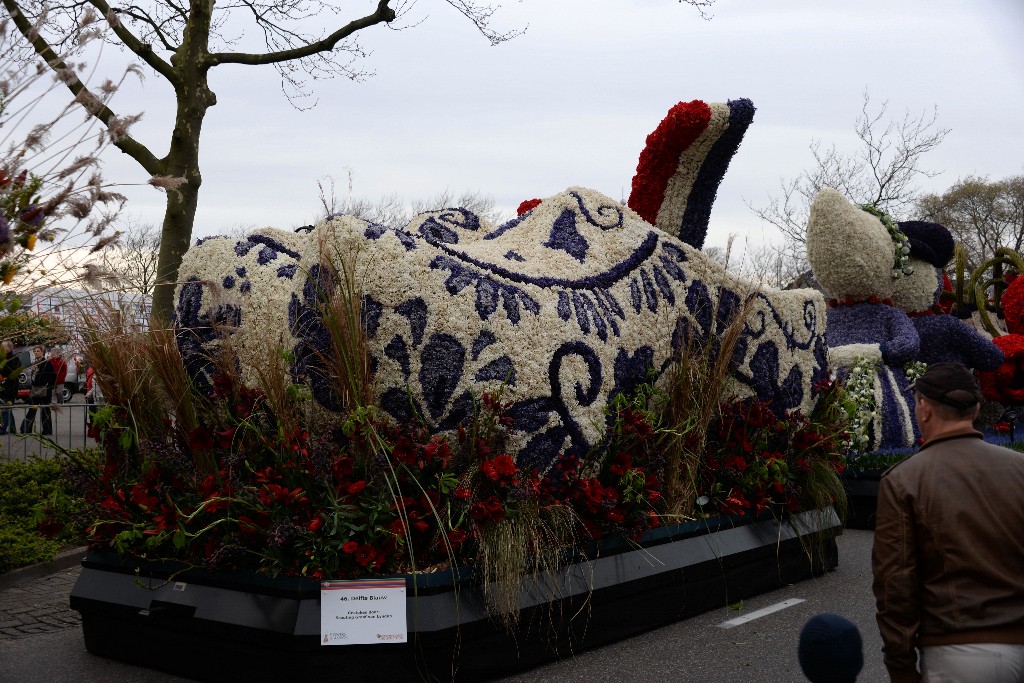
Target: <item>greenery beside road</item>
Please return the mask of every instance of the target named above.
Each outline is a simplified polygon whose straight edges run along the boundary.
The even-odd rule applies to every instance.
[[[83,545],[85,541],[84,525],[74,520],[81,519],[75,512],[84,510],[83,500],[63,474],[62,459],[37,459],[24,462],[12,462],[0,463],[0,573],[36,563],[52,560],[59,551],[70,545]],[[44,506],[59,500],[62,512],[61,519],[67,523],[61,528],[49,523],[40,512]],[[54,535],[48,538],[41,533],[41,522],[45,531]]]

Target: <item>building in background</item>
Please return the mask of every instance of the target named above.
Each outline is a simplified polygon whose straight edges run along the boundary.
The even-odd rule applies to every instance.
[[[22,310],[41,316],[49,316],[59,321],[67,329],[71,339],[69,343],[70,350],[77,352],[82,346],[84,339],[83,333],[89,321],[98,321],[101,317],[119,313],[129,325],[145,329],[148,325],[151,309],[151,298],[138,293],[128,292],[96,292],[78,289],[43,290],[23,301]]]

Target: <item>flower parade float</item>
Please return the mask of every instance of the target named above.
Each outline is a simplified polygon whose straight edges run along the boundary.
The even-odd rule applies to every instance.
[[[958,362],[980,371],[994,371],[1005,360],[1000,346],[958,318],[943,311],[938,304],[944,286],[943,269],[954,254],[954,240],[948,230],[940,224],[921,221],[896,222],[875,206],[856,206],[834,190],[821,190],[813,201],[807,232],[808,257],[815,277],[830,294],[827,335],[830,359],[844,381],[854,406],[850,466],[843,474],[849,498],[848,527],[873,529],[878,485],[885,468],[913,452],[918,440],[913,397],[907,386],[932,362]]]
[[[496,227],[464,208],[426,212],[398,230],[347,216],[333,216],[305,232],[257,231],[244,239],[201,239],[183,259],[174,330],[93,330],[89,354],[110,404],[93,416],[105,452],[73,456],[70,467],[93,504],[92,549],[72,595],[90,652],[205,679],[311,677],[339,680],[482,680],[636,633],[828,570],[838,563],[835,539],[845,498],[839,476],[848,442],[845,390],[828,378],[822,295],[810,290],[768,291],[734,276],[700,252],[716,188],[754,113],[749,100],[710,105],[697,101],[677,104],[646,142],[628,206],[579,186],[523,207],[518,218]]]

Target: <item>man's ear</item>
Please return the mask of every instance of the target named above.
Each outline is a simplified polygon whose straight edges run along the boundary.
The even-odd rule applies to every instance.
[[[933,409],[929,402],[919,395],[915,395],[915,413],[918,419],[922,421],[928,420],[932,415]]]

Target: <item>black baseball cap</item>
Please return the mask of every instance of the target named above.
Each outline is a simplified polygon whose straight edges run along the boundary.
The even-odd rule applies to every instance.
[[[909,389],[915,391],[932,400],[964,410],[983,401],[983,394],[972,371],[960,363],[941,362],[930,365],[916,381],[909,385]]]

